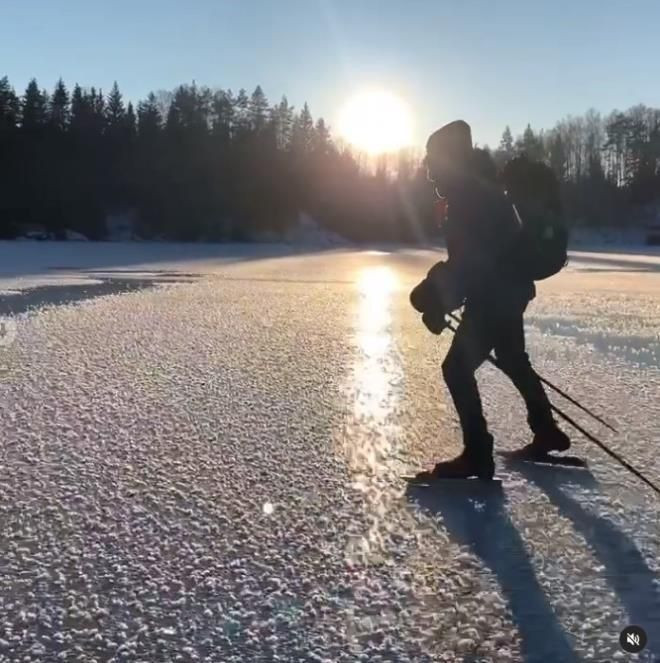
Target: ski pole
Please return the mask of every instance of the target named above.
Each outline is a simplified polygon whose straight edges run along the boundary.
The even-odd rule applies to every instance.
[[[541,382],[556,392],[567,400],[613,432],[618,433],[618,430],[608,423],[602,418],[577,401],[564,391],[537,373],[537,375]],[[449,317],[459,324],[461,319],[452,313],[448,313]]]
[[[588,439],[617,461],[626,469],[649,486],[660,496],[660,487],[657,486],[615,452],[610,449],[602,442],[583,428],[568,415],[551,403],[551,409],[558,415],[577,430]],[[486,358],[490,363],[501,370],[503,370],[494,356],[490,355]],[[457,329],[448,323],[448,328],[455,333]]]

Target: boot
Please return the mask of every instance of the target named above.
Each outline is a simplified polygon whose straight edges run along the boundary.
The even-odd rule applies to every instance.
[[[432,472],[422,472],[416,476],[421,479],[466,479],[474,477],[484,480],[493,480],[495,469],[492,449],[494,445],[489,435],[489,439],[477,447],[468,447],[458,456],[454,459],[437,463]]]
[[[435,479],[466,479],[474,477],[484,480],[492,480],[494,476],[495,468],[494,460],[492,454],[484,454],[480,456],[475,456],[464,451],[460,456],[448,461],[443,461],[437,464],[430,474]]]
[[[542,458],[552,452],[562,452],[566,451],[570,448],[571,444],[569,437],[560,429],[556,426],[536,432],[532,442],[524,447],[519,451],[523,454],[526,454],[532,457]]]

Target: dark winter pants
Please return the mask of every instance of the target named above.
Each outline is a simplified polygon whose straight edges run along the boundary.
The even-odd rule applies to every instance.
[[[455,405],[463,432],[466,451],[480,453],[492,449],[492,439],[488,432],[475,377],[475,372],[493,349],[500,366],[512,381],[524,399],[528,410],[528,422],[533,432],[539,432],[555,425],[548,398],[538,377],[531,365],[525,349],[523,314],[529,301],[535,294],[513,289],[488,298],[468,299],[463,317],[442,367],[443,375]]]

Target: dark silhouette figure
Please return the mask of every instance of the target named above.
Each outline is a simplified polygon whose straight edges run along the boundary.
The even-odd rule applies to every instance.
[[[437,194],[448,200],[448,215],[443,223],[449,259],[433,268],[424,283],[442,280],[440,304],[431,304],[444,312],[453,310],[465,302],[464,314],[442,367],[443,375],[457,410],[463,434],[464,451],[458,458],[437,464],[432,474],[439,477],[464,478],[475,476],[486,479],[492,478],[494,470],[492,437],[488,431],[474,373],[493,349],[502,368],[523,396],[528,410],[528,421],[535,437],[528,450],[533,454],[544,455],[549,451],[565,451],[570,445],[568,438],[558,427],[552,415],[549,400],[525,350],[523,314],[535,291],[533,279],[520,268],[520,224],[506,195],[496,181],[493,168],[489,168],[482,152],[473,150],[470,127],[464,122],[456,121],[435,132],[428,140],[426,161],[429,179],[434,183]]]
[[[659,576],[650,569],[634,542],[610,520],[590,512],[577,500],[564,491],[561,487],[573,484],[592,489],[598,485],[589,472],[552,469],[553,471],[522,462],[508,461],[509,466],[517,471],[546,494],[562,515],[570,520],[578,532],[582,534],[596,556],[605,567],[604,578],[614,591],[628,614],[629,623],[643,627],[648,637],[647,651],[654,656],[653,661],[660,661],[660,592],[658,588]],[[614,636],[628,624],[613,624]]]
[[[494,574],[506,599],[521,637],[521,652],[526,663],[553,661],[567,663],[579,660],[574,651],[570,639],[557,619],[536,577],[521,537],[506,512],[506,500],[500,483],[484,483],[472,481],[452,481],[450,486],[440,483],[424,486],[410,484],[406,492],[407,498],[434,516],[440,515],[449,534],[457,543],[468,546]]]

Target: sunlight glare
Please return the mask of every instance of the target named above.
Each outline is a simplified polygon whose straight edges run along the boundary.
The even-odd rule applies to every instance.
[[[411,112],[401,98],[389,92],[376,90],[362,92],[349,99],[341,111],[339,122],[339,131],[344,138],[355,147],[371,154],[378,154],[396,151],[411,144],[413,131]]]
[[[381,299],[387,299],[395,288],[398,282],[395,273],[388,267],[384,266],[365,268],[361,273],[358,280],[358,289],[360,293],[369,299],[375,297]]]

